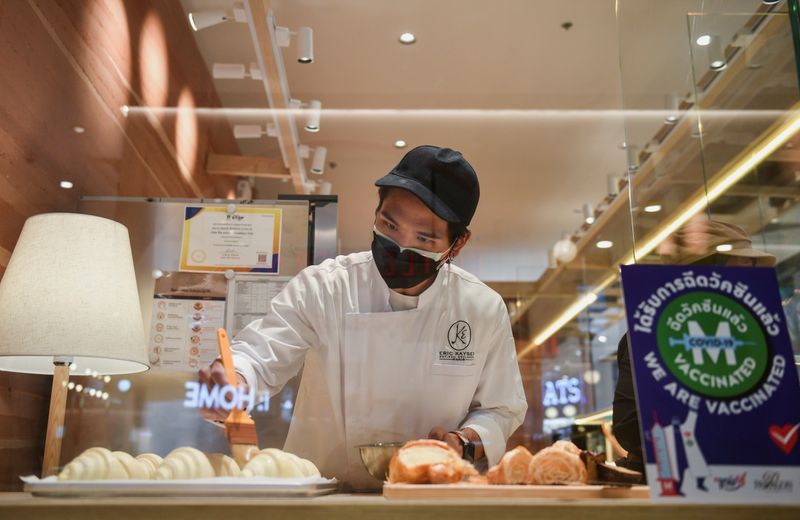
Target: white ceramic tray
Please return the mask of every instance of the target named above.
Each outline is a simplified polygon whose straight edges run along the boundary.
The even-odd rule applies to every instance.
[[[315,477],[285,479],[224,477],[184,480],[114,480],[92,481],[60,481],[55,477],[40,479],[35,476],[20,477],[25,484],[24,490],[38,496],[63,497],[108,497],[112,496],[149,497],[201,496],[206,497],[258,497],[269,498],[310,497],[336,493],[338,482],[334,479],[328,479]]]

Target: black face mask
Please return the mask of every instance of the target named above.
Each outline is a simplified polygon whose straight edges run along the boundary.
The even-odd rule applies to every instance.
[[[449,249],[443,253],[431,253],[431,256],[439,257],[439,260],[430,258],[407,248],[402,248],[391,239],[373,232],[373,241],[371,247],[373,258],[380,273],[389,288],[394,289],[407,289],[420,284],[436,275],[439,268],[448,256]]]

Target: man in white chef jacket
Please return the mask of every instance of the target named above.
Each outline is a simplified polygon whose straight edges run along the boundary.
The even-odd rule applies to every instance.
[[[409,440],[429,437],[444,440],[466,458],[496,464],[504,453],[507,439],[523,420],[527,408],[508,315],[502,298],[472,275],[451,263],[471,238],[468,229],[479,199],[479,183],[473,168],[458,151],[434,146],[420,146],[408,152],[394,169],[375,183],[380,188],[370,251],[341,256],[304,269],[272,301],[269,313],[240,332],[232,345],[239,382],[274,395],[302,368],[303,374],[284,450],[313,461],[325,477],[335,477],[360,490],[380,486],[365,470],[356,447],[361,444]],[[201,371],[200,380],[209,385],[227,383],[220,361]],[[223,410],[205,410],[206,418],[225,419]]]

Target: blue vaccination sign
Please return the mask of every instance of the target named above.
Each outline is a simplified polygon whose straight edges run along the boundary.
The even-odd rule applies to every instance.
[[[646,472],[653,500],[676,502],[800,503],[800,384],[779,295],[775,269],[752,267],[674,266],[638,265],[622,267],[622,279],[628,325],[630,356],[633,369]]]

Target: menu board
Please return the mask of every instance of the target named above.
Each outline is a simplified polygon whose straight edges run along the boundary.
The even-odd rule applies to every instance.
[[[647,477],[653,499],[666,502],[767,503],[800,503],[800,406],[800,386],[780,301],[776,274],[772,268],[644,265],[621,267],[632,361]]]
[[[150,361],[153,369],[169,371],[195,371],[211,363],[219,354],[216,331],[224,326],[227,282],[223,274],[209,274],[168,272],[156,281],[150,333]]]
[[[228,290],[228,302],[226,320],[226,325],[229,335],[233,337],[250,323],[265,316],[269,309],[270,302],[285,286],[292,277],[266,277],[258,275],[247,275],[237,274],[234,279],[229,281]]]
[[[257,208],[239,207],[232,204],[227,207],[205,207],[189,206],[185,208],[183,233],[180,258],[180,270],[185,271],[216,272],[229,271],[274,274],[279,273],[279,255],[281,239],[281,224],[282,210],[277,208]]]

